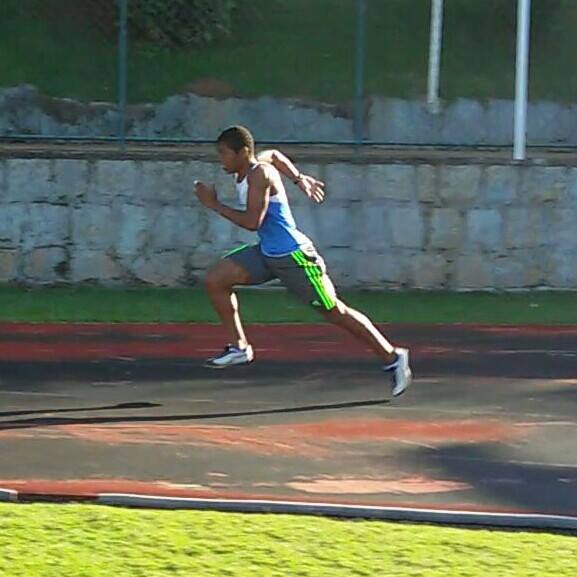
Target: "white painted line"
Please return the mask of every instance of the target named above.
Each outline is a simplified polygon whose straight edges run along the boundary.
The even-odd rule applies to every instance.
[[[500,419],[506,417],[515,424],[514,419],[522,418],[525,419],[529,418],[542,419],[554,419],[558,415],[546,413],[534,413],[530,412],[524,413],[514,412],[510,412],[502,410],[480,410],[482,411],[468,410],[465,417],[460,420],[470,420],[477,417],[491,417],[495,419]],[[393,405],[386,405],[381,407],[369,409],[375,412],[389,411],[392,412],[412,412],[420,415],[424,415],[423,420],[434,420],[434,414],[464,415],[463,409],[444,409],[435,407],[430,409],[426,415],[422,407],[412,407]],[[574,421],[563,421],[563,424],[577,426],[577,419]],[[534,425],[540,424],[540,421],[534,421]]]
[[[537,461],[523,460],[491,461],[481,457],[452,457],[444,455],[431,455],[427,458],[440,460],[463,461],[488,463],[492,465],[506,466],[511,465],[517,465],[556,468],[560,468],[577,469],[577,464],[573,463],[557,463]]]
[[[133,384],[134,381],[126,380],[124,381],[101,381],[89,383],[93,386],[124,386],[128,385]]]
[[[72,398],[74,395],[67,394],[47,393],[41,392],[23,391],[19,391],[1,390],[0,388],[0,395],[3,394],[19,395],[28,396],[40,396],[51,397]]]
[[[456,524],[562,530],[577,530],[577,517],[539,514],[520,514],[426,509],[370,506],[341,505],[329,503],[312,503],[292,501],[239,500],[182,498],[126,494],[102,493],[97,496],[97,503],[107,505],[150,508],[212,510],[231,512],[321,515],[336,517],[361,518],[402,521],[448,524]]]
[[[0,487],[0,502],[16,502],[18,498],[18,492],[14,490],[6,489],[1,489]]]
[[[491,350],[486,352],[497,354],[541,354],[562,355],[577,356],[577,351],[573,350],[567,350],[545,349],[499,349],[497,350]]]

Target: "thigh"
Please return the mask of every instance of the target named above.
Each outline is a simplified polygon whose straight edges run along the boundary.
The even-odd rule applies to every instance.
[[[290,292],[302,301],[320,312],[330,311],[334,309],[338,302],[336,290],[328,274],[323,258],[312,247],[298,250],[287,256],[278,258],[266,257],[267,263]]]
[[[274,274],[268,266],[260,249],[259,245],[246,245],[231,251],[225,255],[217,266],[223,266],[230,270],[243,271],[238,275],[241,281],[233,284],[258,285],[267,282],[275,278]]]

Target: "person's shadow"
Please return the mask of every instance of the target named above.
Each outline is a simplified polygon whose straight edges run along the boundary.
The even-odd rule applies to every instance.
[[[152,415],[134,415],[112,416],[82,417],[39,417],[27,419],[0,421],[0,431],[6,430],[65,425],[80,425],[126,423],[135,422],[174,422],[208,420],[268,415],[298,413],[337,410],[384,405],[391,402],[387,399],[375,399],[373,400],[366,400],[310,405],[306,405],[246,411],[207,413]],[[68,413],[73,412],[100,411],[152,408],[162,406],[160,403],[127,403],[111,406],[80,408],[36,410],[32,411],[16,411],[0,413],[0,418],[36,414]]]

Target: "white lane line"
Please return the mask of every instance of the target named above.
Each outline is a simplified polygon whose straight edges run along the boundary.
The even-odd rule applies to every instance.
[[[19,395],[26,396],[37,396],[56,397],[60,397],[73,398],[75,395],[67,394],[48,393],[38,392],[24,391],[20,391],[0,390],[0,395],[3,394]]]
[[[476,411],[468,409],[445,409],[434,407],[430,408],[426,415],[422,407],[406,407],[395,405],[384,406],[370,409],[375,412],[390,411],[399,412],[399,411],[420,413],[423,417],[423,421],[429,421],[434,414],[447,414],[466,415],[465,420],[471,417],[492,417],[498,419],[502,419],[503,417],[514,418],[554,419],[558,416],[554,414],[533,413],[529,412],[525,413],[511,412],[503,410],[499,411],[492,410]],[[577,426],[577,420],[573,421],[559,421],[566,425]],[[535,424],[540,424],[540,421],[535,421]]]
[[[125,381],[99,381],[90,383],[92,387],[93,386],[124,386],[128,385],[133,384],[134,381],[127,380]]]
[[[573,463],[556,463],[537,461],[515,460],[497,461],[479,457],[453,457],[442,455],[437,455],[433,454],[427,458],[438,460],[463,461],[482,462],[491,465],[499,465],[503,466],[514,465],[524,465],[557,468],[577,469],[577,464]]]

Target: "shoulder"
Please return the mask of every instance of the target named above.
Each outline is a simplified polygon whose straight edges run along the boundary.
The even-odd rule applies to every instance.
[[[248,180],[249,184],[268,183],[274,178],[274,174],[276,170],[273,166],[267,163],[263,163],[261,162],[251,170],[248,174]]]
[[[272,164],[279,152],[275,149],[266,149],[268,150],[261,151],[255,156],[259,162],[264,162],[270,164]]]

